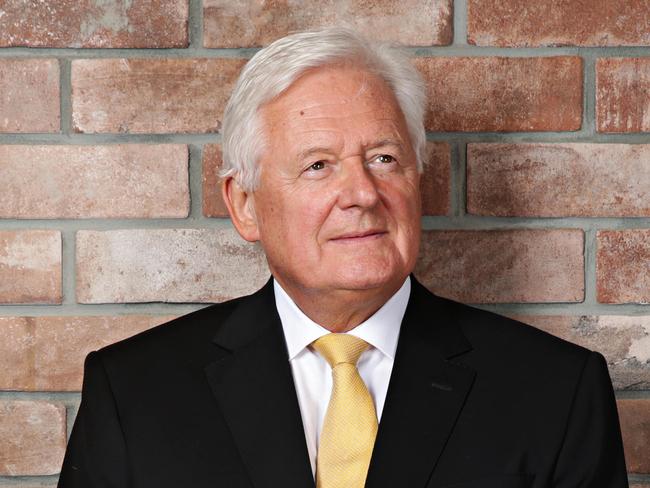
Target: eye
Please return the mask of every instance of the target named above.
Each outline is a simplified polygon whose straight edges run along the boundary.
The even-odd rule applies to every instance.
[[[380,163],[388,164],[391,163],[395,162],[395,158],[393,156],[386,154],[380,154],[374,158],[374,160]]]
[[[325,162],[321,160],[322,161],[317,161],[310,165],[308,169],[308,170],[317,171],[321,170],[325,168]]]

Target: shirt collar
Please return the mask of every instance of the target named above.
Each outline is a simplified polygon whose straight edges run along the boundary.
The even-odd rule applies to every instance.
[[[360,338],[379,350],[385,355],[394,360],[401,323],[407,306],[411,288],[410,277],[407,277],[404,283],[396,293],[374,314],[349,332],[350,334]],[[294,358],[314,341],[320,337],[331,332],[313,321],[302,312],[291,298],[276,280],[273,281],[276,307],[282,323],[290,361]]]

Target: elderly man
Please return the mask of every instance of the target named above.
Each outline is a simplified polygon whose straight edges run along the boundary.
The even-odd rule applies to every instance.
[[[451,487],[461,488],[626,487],[627,481],[614,399],[603,356],[507,319],[433,296],[411,276],[418,252],[420,209],[419,183],[425,139],[423,124],[424,90],[417,72],[399,50],[368,42],[352,31],[337,28],[286,36],[257,53],[243,70],[227,108],[223,125],[224,175],[223,192],[235,227],[245,240],[262,244],[273,277],[255,294],[200,310],[88,356],[81,404],[58,486],[92,488],[266,487],[270,488]]]

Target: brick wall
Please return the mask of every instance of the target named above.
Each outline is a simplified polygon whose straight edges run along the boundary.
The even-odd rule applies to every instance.
[[[647,0],[596,0],[589,2],[545,0],[414,0],[361,2],[305,0],[300,7],[249,0],[145,0],[98,2],[91,0],[5,0],[0,7],[0,487],[54,486],[78,403],[83,358],[87,352],[214,301],[250,292],[264,282],[267,272],[262,255],[235,235],[216,188],[221,112],[242,63],[260,46],[290,31],[347,21],[373,36],[405,42],[429,84],[429,156],[423,181],[424,205],[422,254],[416,274],[437,293],[509,315],[605,354],[617,392],[629,471],[637,487],[650,486],[650,153],[650,5]]]

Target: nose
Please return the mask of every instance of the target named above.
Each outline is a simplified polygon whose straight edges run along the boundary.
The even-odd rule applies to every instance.
[[[344,209],[356,207],[363,208],[372,208],[379,202],[379,195],[376,180],[360,159],[359,161],[348,161],[342,165],[343,168],[340,174],[340,191],[338,201],[339,206]]]

